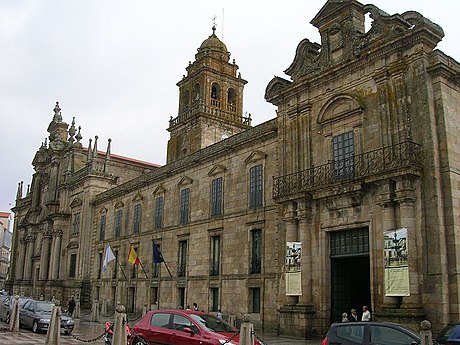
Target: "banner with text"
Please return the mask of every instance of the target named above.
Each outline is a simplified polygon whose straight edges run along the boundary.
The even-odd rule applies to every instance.
[[[384,232],[384,257],[385,263],[384,267],[385,277],[384,276],[385,284],[385,296],[409,296],[410,294],[408,261],[407,228],[401,228]]]
[[[301,278],[301,266],[302,242],[287,242],[286,255],[285,261],[286,283],[286,295],[297,296],[302,295]]]

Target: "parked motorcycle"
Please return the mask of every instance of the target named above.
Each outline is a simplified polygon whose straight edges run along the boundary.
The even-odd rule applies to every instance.
[[[103,337],[105,345],[112,345],[113,331],[114,323],[112,323],[107,321],[105,324],[105,328]],[[127,336],[127,344],[129,345],[131,340],[132,332],[131,326],[127,323],[125,327],[126,328]]]

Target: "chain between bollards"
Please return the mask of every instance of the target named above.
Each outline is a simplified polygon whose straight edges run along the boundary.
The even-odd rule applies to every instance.
[[[90,339],[83,339],[76,336],[72,333],[71,334],[72,337],[78,341],[86,343],[94,342],[100,339],[104,336],[105,332],[105,329],[102,334],[94,338]]]

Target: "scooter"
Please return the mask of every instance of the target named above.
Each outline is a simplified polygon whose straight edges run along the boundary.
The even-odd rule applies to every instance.
[[[105,328],[103,337],[105,345],[112,345],[113,331],[114,324],[110,322],[107,321],[105,324]],[[132,334],[132,330],[129,324],[126,324],[125,329],[126,327],[127,339],[127,344],[129,345],[130,343],[131,338]]]

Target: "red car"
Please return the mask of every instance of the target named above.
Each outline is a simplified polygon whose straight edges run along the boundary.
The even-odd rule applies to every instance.
[[[239,338],[238,329],[230,325],[223,320],[213,315],[203,312],[188,310],[154,310],[147,313],[133,328],[133,333],[131,341],[131,345],[152,344],[193,345],[220,345],[222,344],[235,345],[239,344]],[[261,340],[255,338],[254,345],[264,345]]]

